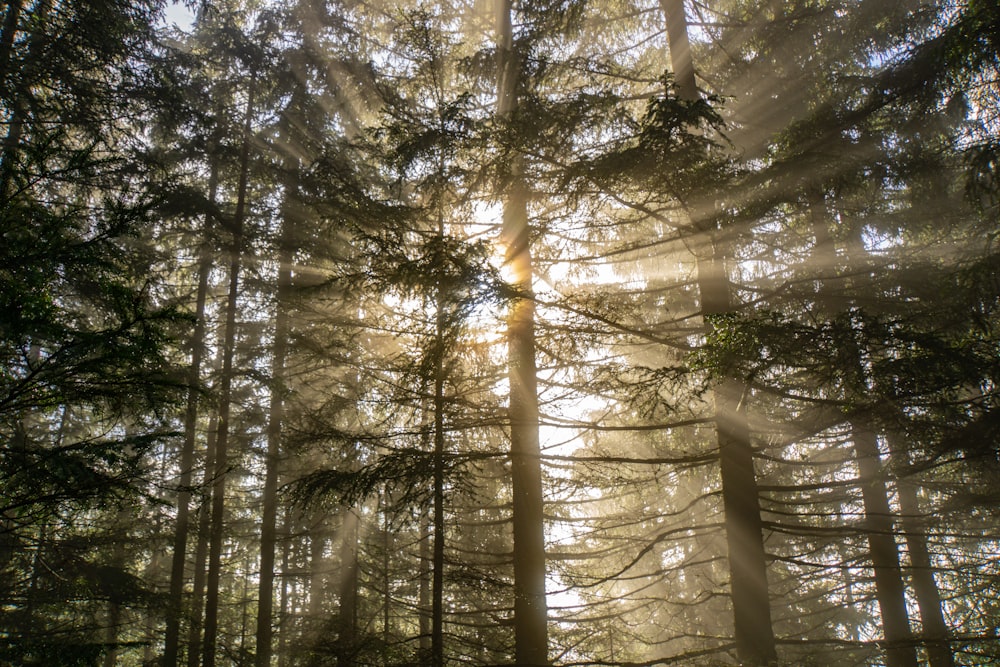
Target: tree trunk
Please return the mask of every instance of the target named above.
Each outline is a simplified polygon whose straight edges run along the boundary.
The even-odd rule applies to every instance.
[[[894,521],[884,478],[876,433],[858,419],[851,419],[851,431],[865,514],[865,531],[874,573],[876,596],[882,621],[888,667],[917,667],[916,653],[909,621],[903,580],[894,528]],[[850,239],[846,250],[848,261],[863,267],[866,251],[859,229]],[[814,219],[818,247],[823,247],[832,266],[836,266],[837,258],[825,224],[818,224]],[[860,378],[865,376],[862,366],[862,352],[859,348],[853,354],[854,370]],[[854,390],[861,395],[868,390],[861,382]],[[856,291],[859,286],[849,279],[850,292]]]
[[[777,661],[776,645],[772,627],[766,571],[766,556],[763,543],[760,504],[744,398],[746,388],[744,383],[733,379],[726,379],[715,387],[717,434],[720,450],[722,491],[734,618],[734,629],[739,659],[743,665],[767,665]]]
[[[382,534],[383,538],[382,551],[382,576],[383,592],[382,601],[383,645],[388,647],[391,635],[392,581],[390,574],[391,564],[391,551],[393,547],[393,539],[389,511],[390,495],[387,488],[384,488],[382,494]]]
[[[3,101],[10,109],[7,132],[0,155],[0,201],[5,201],[12,196],[20,146],[29,105],[30,89],[33,83],[35,64],[39,57],[45,40],[45,27],[53,7],[52,0],[41,0],[34,9],[30,22],[33,28],[28,41],[26,56],[20,68],[22,77],[18,87],[4,85],[4,91],[11,98]],[[3,39],[13,40],[16,33],[21,3],[12,3],[8,8],[5,20]],[[9,76],[10,52],[4,65],[9,70],[3,74],[5,79]],[[13,22],[11,30],[7,32],[8,22]]]
[[[433,345],[434,363],[434,373],[433,418],[434,422],[433,487],[433,545],[431,637],[431,667],[444,667],[443,625],[444,621],[443,589],[444,583],[445,518],[444,507],[444,464],[445,444],[444,421],[445,398],[444,394],[445,372],[444,362],[446,326],[445,299],[441,283],[436,286],[436,327]],[[444,231],[443,218],[439,217],[438,226],[438,239],[443,243]],[[443,267],[443,259],[438,264]]]
[[[8,2],[2,28],[0,32],[0,99],[5,101],[8,95],[7,78],[10,68],[13,46],[20,21],[20,16],[23,6],[23,0],[13,0]]]
[[[737,378],[725,378],[714,387],[716,429],[719,447],[722,488],[734,623],[734,632],[739,660],[743,665],[767,665],[778,660],[772,625],[759,495],[746,410],[747,386]],[[705,248],[697,256],[697,276],[703,317],[727,313],[733,309],[724,253],[720,250],[714,220],[709,228],[695,220],[694,228],[706,235]],[[697,89],[683,0],[660,0],[666,21],[671,61],[677,93],[682,100],[695,101],[700,97]]]
[[[852,435],[860,476],[862,495],[866,518],[865,529],[874,571],[877,599],[882,619],[883,631],[887,647],[886,654],[888,667],[916,667],[917,663],[908,616],[898,551],[894,536],[893,519],[888,499],[886,486],[882,477],[881,462],[875,433],[852,421]]]
[[[930,667],[954,667],[955,663],[949,640],[949,632],[942,610],[942,604],[927,543],[927,534],[923,524],[916,483],[901,475],[896,480],[900,509],[900,522],[909,553],[912,587],[916,598],[923,631],[923,640],[927,649]],[[896,460],[896,469],[904,469],[909,463],[906,451],[890,434],[889,439],[891,457]]]
[[[105,641],[108,646],[103,662],[104,667],[114,667],[117,663],[119,655],[118,644],[119,629],[122,624],[122,610],[121,605],[117,600],[112,598],[109,602],[108,617],[108,624],[106,631]],[[111,562],[112,567],[125,569],[127,561],[127,556],[125,544],[128,537],[125,533],[132,522],[133,518],[128,511],[123,509],[118,512],[115,522],[114,529],[118,534],[114,539],[114,544]]]
[[[292,511],[287,507],[283,517],[282,531],[281,558],[281,570],[279,612],[279,656],[278,661],[279,667],[284,667],[287,663],[289,630],[288,626],[289,610],[288,576],[290,557],[290,541],[289,536],[292,531]]]
[[[205,342],[205,309],[212,258],[207,246],[208,241],[209,217],[205,217],[205,233],[198,266],[198,283],[196,299],[195,327],[190,340],[191,360],[188,379],[189,385],[185,417],[185,439],[181,449],[180,472],[169,594],[166,617],[165,647],[163,662],[164,667],[175,667],[179,661],[180,621],[182,613],[188,535],[189,531],[191,491],[198,418],[199,388],[201,377],[201,366]],[[209,203],[215,203],[217,186],[217,168],[213,159],[209,181]]]
[[[418,662],[424,664],[431,652],[431,603],[432,551],[431,547],[430,522],[426,514],[421,514],[420,523],[418,603],[419,625],[419,651]]]
[[[524,157],[515,151],[510,157],[509,181],[505,195],[502,234],[506,250],[505,262],[513,277],[512,284],[518,295],[512,301],[507,322],[509,380],[510,453],[513,503],[514,634],[516,663],[524,667],[548,664],[547,607],[545,591],[546,564],[545,559],[543,503],[539,435],[539,414],[535,352],[535,307],[533,289],[533,273],[527,205],[528,189],[524,176]],[[497,116],[502,122],[513,122],[519,103],[521,56],[513,48],[512,0],[500,2],[498,26],[499,71]]]
[[[223,350],[223,366],[219,398],[218,427],[213,485],[205,618],[205,633],[203,645],[203,667],[214,667],[218,626],[218,614],[221,574],[221,560],[224,530],[225,496],[226,479],[228,470],[228,447],[231,394],[236,337],[236,316],[239,292],[239,275],[241,268],[244,222],[249,174],[249,151],[254,94],[255,90],[251,83],[247,98],[241,152],[237,205],[233,220],[232,243],[230,259],[229,286]]]
[[[291,270],[293,250],[292,244],[295,237],[299,212],[297,185],[291,177],[285,187],[282,228],[278,251],[278,266],[274,340],[272,346],[271,386],[264,485],[262,503],[262,518],[255,663],[257,667],[267,667],[271,663],[273,624],[273,599],[277,512],[277,493],[284,407],[285,381],[285,361],[288,349],[289,324],[288,305],[292,284]],[[290,173],[297,173],[298,161],[290,158]]]
[[[337,667],[352,667],[356,642],[358,565],[357,558],[359,517],[353,509],[347,508],[344,513],[341,531],[339,600],[337,654]]]
[[[205,594],[206,568],[208,553],[208,536],[210,524],[210,495],[206,496],[199,508],[197,538],[193,566],[194,572],[193,577],[188,636],[188,644],[187,667],[198,667],[200,663]],[[217,412],[213,411],[207,430],[202,489],[206,490],[210,489],[215,468],[215,447],[218,421]]]
[[[325,523],[325,515],[321,513],[316,515],[309,529],[310,567],[309,596],[309,617],[313,624],[319,627],[320,621],[324,614],[323,605],[323,592],[325,584],[325,570],[327,566],[325,556],[327,537],[327,531]]]

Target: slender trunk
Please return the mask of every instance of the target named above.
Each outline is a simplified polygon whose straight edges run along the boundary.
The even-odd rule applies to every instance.
[[[693,60],[688,32],[688,27],[684,0],[660,0],[661,9],[665,15],[669,52],[675,85],[680,98],[691,101],[697,100],[700,96],[697,88]]]
[[[181,450],[179,486],[169,593],[166,616],[165,648],[163,662],[164,667],[173,667],[178,664],[180,637],[180,620],[182,613],[185,572],[190,516],[191,491],[198,418],[199,388],[205,339],[205,309],[208,287],[208,279],[212,264],[211,254],[208,250],[206,238],[203,242],[198,268],[198,283],[196,299],[195,327],[190,340],[191,358],[188,380],[189,385],[185,418],[185,439]],[[209,181],[209,202],[214,204],[217,188],[217,168],[213,159]],[[206,215],[204,236],[208,236],[209,220]]]
[[[243,569],[243,577],[242,594],[240,599],[241,611],[241,619],[239,649],[239,655],[245,655],[249,621],[249,609],[250,601],[248,596],[249,590],[249,566]]]
[[[244,221],[249,174],[249,149],[251,134],[251,123],[255,88],[252,82],[247,97],[240,161],[240,168],[236,210],[233,218],[232,245],[230,259],[229,285],[223,354],[223,367],[219,400],[219,420],[216,447],[215,475],[212,492],[212,512],[210,533],[205,620],[205,633],[203,645],[203,667],[214,667],[218,627],[218,614],[221,574],[221,560],[224,530],[225,492],[228,463],[228,446],[231,393],[236,336],[236,312],[238,303]]]
[[[5,201],[13,195],[15,174],[29,105],[30,88],[35,74],[35,67],[45,40],[45,28],[52,10],[52,0],[41,0],[35,8],[30,22],[33,28],[28,41],[26,56],[21,65],[21,80],[17,86],[4,86],[4,92],[9,94],[10,99],[4,101],[10,108],[7,133],[0,154],[0,201]],[[13,3],[8,9],[5,19],[3,40],[11,40],[12,49],[20,11]],[[9,70],[4,73],[4,81],[9,77],[10,58],[9,51],[4,66]],[[13,22],[11,30],[7,32],[8,22]]]
[[[505,262],[512,275],[512,284],[518,295],[512,301],[507,321],[508,356],[510,395],[509,402],[513,545],[515,661],[521,667],[548,665],[547,604],[545,589],[546,562],[545,557],[543,503],[539,433],[539,414],[535,352],[535,307],[533,289],[533,272],[528,214],[528,187],[525,180],[523,156],[515,150],[509,158],[509,180],[504,200],[502,235],[506,250]],[[519,54],[514,51],[512,16],[513,12],[512,0],[502,0],[498,16],[498,39],[499,65],[497,115],[501,122],[512,122],[518,109],[521,65]]]
[[[285,361],[288,349],[289,322],[288,303],[292,286],[292,248],[298,214],[297,205],[297,185],[291,177],[286,185],[283,213],[282,232],[278,250],[278,266],[274,340],[272,347],[271,387],[263,499],[260,553],[260,573],[258,591],[258,610],[256,632],[256,667],[266,667],[271,663],[273,625],[273,596],[277,509],[277,493],[284,407],[285,379]],[[290,160],[292,174],[296,171],[298,161]]]
[[[843,543],[837,543],[837,549],[841,559],[840,566],[841,576],[843,580],[845,595],[845,601],[847,609],[853,609],[855,604],[854,585],[854,578],[850,568],[847,562],[848,553]],[[859,629],[856,623],[852,623],[850,627],[850,640],[856,642],[860,641]]]
[[[923,628],[923,637],[927,650],[930,667],[954,667],[955,663],[949,640],[949,632],[942,609],[942,603],[937,584],[934,577],[934,569],[927,546],[927,536],[919,524],[918,514],[919,508],[918,499],[914,485],[910,482],[901,480],[896,486],[899,492],[902,515],[902,526],[910,556],[912,585],[916,598]]]
[[[293,520],[291,510],[286,508],[283,519],[281,554],[281,574],[279,613],[279,667],[283,667],[287,664],[288,641],[289,634],[288,621],[289,596],[288,589],[288,576],[290,556],[290,542],[291,525]]]
[[[738,656],[743,665],[767,665],[777,661],[766,573],[766,556],[763,543],[760,504],[744,398],[746,388],[743,382],[727,378],[715,387],[717,434],[720,449],[722,489],[734,619],[734,630]]]
[[[108,624],[105,630],[105,642],[107,649],[103,658],[103,667],[115,667],[118,659],[118,649],[117,645],[118,637],[118,631],[121,624],[121,605],[113,601],[109,604],[108,619]]]
[[[310,562],[309,607],[309,615],[311,622],[317,627],[321,626],[320,620],[323,616],[323,604],[324,574],[326,566],[325,558],[326,538],[325,515],[320,514],[316,516],[309,530]]]
[[[438,285],[436,302],[436,334],[434,344],[434,391],[433,402],[434,406],[433,513],[433,543],[431,635],[431,667],[444,667],[444,644],[443,637],[444,612],[443,597],[444,575],[445,522],[444,509],[444,452],[445,448],[444,425],[444,413],[445,401],[444,392],[445,370],[444,366],[445,334],[445,307],[442,287]],[[443,237],[443,229],[439,224],[439,237]]]
[[[391,550],[393,546],[389,508],[390,499],[388,489],[384,489],[382,494],[383,538],[382,568],[383,580],[382,616],[383,630],[383,645],[388,646],[390,641],[391,605],[392,601],[390,568],[391,564]]]
[[[144,615],[144,637],[143,656],[140,664],[144,665],[153,664],[154,660],[154,647],[160,639],[159,624],[161,612],[149,606]],[[151,555],[144,569],[143,576],[144,580],[151,581],[164,569],[160,561],[165,555],[163,549],[156,549]],[[159,534],[159,525],[157,525],[155,534]]]
[[[930,667],[954,667],[955,663],[949,640],[949,631],[944,617],[940,595],[934,576],[934,569],[927,543],[927,533],[923,524],[916,483],[905,477],[899,476],[896,483],[900,507],[900,521],[909,554],[912,587],[916,598],[923,630],[923,640],[926,646]],[[897,461],[896,469],[904,469],[908,463],[906,450],[891,434],[889,438],[891,457]]]
[[[359,515],[353,509],[347,508],[344,513],[341,531],[339,599],[337,654],[337,667],[352,667],[356,640],[358,566],[357,558]]]
[[[917,667],[916,653],[909,621],[899,555],[895,537],[894,520],[888,497],[876,433],[859,419],[851,419],[850,426],[865,514],[865,532],[874,574],[877,601],[881,615],[888,667]],[[837,257],[824,220],[813,217],[813,224],[817,240],[817,249],[827,255],[832,266],[837,266]],[[863,267],[866,251],[859,232],[848,241],[847,259]],[[865,373],[862,364],[862,349],[855,349],[853,353],[854,372],[861,379]],[[868,390],[860,379],[853,390],[861,394]],[[849,295],[859,287],[853,280],[848,280]],[[816,214],[822,212],[814,201],[813,208]],[[821,294],[826,290],[821,285]]]
[[[7,90],[7,79],[10,69],[10,63],[13,50],[13,46],[20,21],[20,17],[23,6],[23,0],[12,0],[8,3],[0,36],[0,100],[6,102],[8,95]]]
[[[889,504],[886,486],[882,476],[882,467],[875,433],[857,423],[852,421],[852,436],[859,470],[863,502],[865,510],[865,527],[874,573],[877,599],[882,620],[888,667],[916,667],[917,663],[912,634],[910,629],[898,551],[894,536],[893,518]]]
[[[120,627],[122,623],[122,611],[121,604],[112,598],[109,602],[108,617],[108,625],[106,629],[105,643],[107,644],[107,651],[104,655],[103,667],[113,667],[117,664],[118,656],[118,639]],[[124,568],[126,561],[125,536],[120,536],[115,539],[111,564],[117,568]],[[115,531],[125,531],[132,520],[127,511],[121,510],[118,514],[115,523]]]
[[[746,410],[747,387],[744,382],[735,378],[725,378],[714,387],[716,426],[720,455],[720,465],[736,646],[740,662],[745,665],[766,665],[778,660],[772,625],[759,495]],[[731,312],[733,307],[724,254],[719,247],[714,221],[711,228],[702,230],[706,236],[703,250],[697,254],[697,272],[702,314],[708,316]],[[660,0],[665,15],[671,61],[677,93],[682,100],[695,101],[699,99],[688,33],[684,0]],[[705,227],[695,222],[695,228]]]
[[[431,653],[431,598],[432,556],[430,523],[429,518],[426,514],[422,514],[420,520],[419,565],[418,580],[419,648],[419,661],[422,665],[428,660]]]
[[[193,576],[188,639],[187,667],[197,667],[200,663],[206,576],[206,567],[208,555],[208,537],[211,517],[210,510],[210,495],[207,495],[199,508],[197,538],[193,566],[194,572]],[[204,468],[201,488],[208,491],[211,487],[216,458],[217,412],[213,411],[207,429]]]

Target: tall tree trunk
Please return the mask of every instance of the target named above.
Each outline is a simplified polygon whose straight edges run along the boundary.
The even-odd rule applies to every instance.
[[[743,382],[728,378],[715,387],[717,434],[720,451],[722,491],[734,618],[734,629],[738,655],[743,665],[767,665],[777,661],[776,645],[772,627],[770,604],[766,573],[766,556],[763,542],[760,504],[744,398],[747,389]]]
[[[888,667],[917,667],[916,654],[909,622],[899,555],[894,535],[894,523],[883,473],[876,433],[856,418],[850,421],[855,458],[858,466],[865,516],[865,534],[874,571],[876,594],[882,620]],[[835,245],[829,233],[823,193],[813,193],[810,199],[811,222],[815,240],[814,257],[816,265],[829,271],[840,268]],[[824,308],[833,313],[832,297],[825,281],[820,279],[818,289]],[[855,237],[849,244],[847,256],[859,259],[866,253],[860,237]],[[861,376],[861,353],[858,349],[853,362]],[[847,280],[848,289],[852,286],[852,280]]]
[[[165,644],[163,663],[164,667],[174,667],[178,664],[180,639],[180,620],[182,612],[190,513],[191,491],[198,418],[198,406],[200,393],[201,367],[205,341],[205,309],[212,258],[208,248],[209,216],[206,216],[198,268],[198,283],[196,299],[195,326],[190,339],[191,361],[188,377],[189,384],[184,425],[185,435],[180,458],[180,473],[168,603],[167,602]],[[209,204],[214,204],[217,192],[218,171],[213,158],[209,179]]]
[[[509,384],[510,451],[513,505],[514,630],[516,663],[524,667],[548,664],[547,605],[545,590],[546,571],[539,429],[539,414],[535,352],[535,306],[533,288],[533,272],[528,214],[528,187],[525,180],[523,156],[515,150],[509,160],[510,169],[503,210],[502,239],[506,247],[505,263],[512,275],[512,284],[518,295],[512,301],[507,321]],[[514,122],[519,103],[521,56],[514,51],[512,0],[502,0],[499,4],[498,25],[499,73],[497,115],[501,122]]]
[[[339,598],[337,656],[337,667],[352,667],[356,643],[358,564],[357,560],[359,516],[353,509],[347,508],[344,512],[341,529]]]
[[[714,387],[716,429],[720,455],[720,465],[736,646],[740,662],[745,665],[766,665],[778,660],[772,625],[759,494],[746,411],[747,386],[737,378],[725,378]],[[705,237],[702,251],[697,254],[697,276],[703,316],[723,314],[733,310],[725,253],[721,250],[715,221],[710,227],[694,219],[694,228]],[[688,33],[684,0],[661,0],[661,7],[665,15],[674,80],[679,98],[694,102],[699,99]]]
[[[916,667],[917,663],[912,634],[910,628],[898,551],[894,536],[894,522],[882,473],[882,466],[875,432],[852,421],[852,436],[859,470],[863,502],[865,510],[865,527],[875,578],[877,602],[879,606],[887,648],[886,653],[888,667]]]
[[[45,28],[53,7],[53,0],[41,0],[33,9],[30,21],[33,30],[28,38],[27,53],[21,65],[21,79],[16,88],[5,84],[3,92],[9,94],[10,100],[3,100],[10,108],[7,133],[0,154],[0,201],[5,201],[13,195],[14,182],[26,118],[28,111],[36,63],[41,54],[45,39]],[[20,9],[19,2],[10,4],[5,19],[3,39],[14,40]],[[4,75],[5,80],[10,76],[10,55],[8,51]],[[8,21],[13,22],[11,30],[7,34],[7,25]]]
[[[255,88],[252,82],[247,95],[241,152],[237,204],[233,219],[232,239],[223,360],[219,405],[218,431],[216,445],[215,476],[212,489],[212,509],[209,546],[205,619],[205,633],[203,645],[203,667],[215,667],[218,615],[221,575],[221,560],[224,531],[225,491],[228,468],[228,447],[231,394],[236,337],[236,316],[239,292],[239,274],[241,269],[243,238],[243,231],[249,175],[249,156],[252,116]]]
[[[206,494],[198,512],[197,540],[194,554],[192,591],[189,617],[187,667],[198,667],[200,663],[206,579],[206,567],[208,555],[208,540],[211,516],[210,511],[210,494]],[[215,468],[217,425],[218,421],[217,410],[213,410],[207,427],[203,478],[201,488],[206,491],[211,488]]]
[[[899,554],[895,538],[894,517],[890,506],[876,432],[860,419],[851,419],[851,432],[865,512],[865,532],[874,574],[877,601],[880,611],[886,648],[887,667],[917,667],[916,652],[909,620]],[[865,266],[867,252],[859,228],[849,238],[846,250],[847,262],[860,267]],[[866,374],[862,366],[862,341],[857,341],[859,348],[853,353],[855,369],[847,369],[861,378]],[[836,261],[833,244],[828,239],[825,224],[817,238],[825,245],[832,259]],[[847,284],[852,293],[867,286],[848,279]],[[853,389],[862,395],[868,389],[859,381],[860,386]]]
[[[916,483],[901,474],[897,477],[896,486],[900,507],[900,521],[909,554],[912,587],[916,598],[923,630],[923,640],[926,646],[930,667],[954,667],[955,663],[949,640],[949,632],[942,609],[942,604],[927,543],[927,533],[924,528]],[[906,450],[893,435],[889,435],[890,455],[895,461],[895,467],[900,470],[909,465]]]
[[[104,655],[103,667],[114,667],[117,663],[119,655],[118,644],[119,629],[122,624],[122,611],[121,604],[115,599],[109,600],[108,623],[106,630],[105,642],[108,647],[107,651]],[[128,511],[123,509],[118,511],[113,529],[117,532],[122,531],[115,537],[111,563],[112,567],[125,568],[127,555],[125,545],[128,536],[121,534],[128,530],[133,518]]]
[[[324,596],[326,561],[325,555],[327,539],[327,528],[325,523],[326,515],[318,512],[309,528],[310,568],[309,595],[309,618],[316,627],[320,627],[320,620],[324,615],[323,604]]]
[[[278,661],[279,667],[283,667],[287,664],[289,631],[288,623],[289,595],[288,591],[290,552],[290,541],[289,537],[292,531],[293,515],[291,509],[286,507],[282,522],[281,545],[281,570],[279,612],[279,657]]]
[[[7,77],[9,73],[14,41],[19,27],[21,13],[23,6],[23,0],[11,0],[7,4],[2,27],[0,31],[0,100],[7,100]]]
[[[431,652],[431,596],[432,558],[430,520],[426,513],[422,513],[420,520],[419,563],[418,580],[419,650],[418,661],[422,664],[429,660]]]
[[[291,176],[285,186],[282,216],[282,230],[278,251],[278,266],[274,338],[272,346],[271,385],[262,514],[255,663],[257,667],[267,667],[271,663],[273,624],[273,599],[277,512],[277,493],[284,407],[285,381],[285,361],[288,349],[289,323],[288,302],[291,295],[293,246],[299,213],[298,208],[298,187],[295,176]],[[297,174],[298,160],[288,159],[290,174]]]
[[[382,600],[383,646],[389,646],[391,631],[392,581],[390,572],[391,564],[391,550],[393,546],[393,536],[391,530],[391,524],[389,512],[390,496],[388,489],[383,487],[382,498],[382,534],[383,538],[382,551],[382,575],[383,593]]]
[[[444,286],[439,282],[436,286],[436,325],[433,352],[434,356],[433,431],[434,446],[433,461],[433,519],[432,620],[431,667],[444,667],[444,608],[443,601],[445,534],[444,462],[445,448],[444,416],[445,402],[444,389],[445,379],[446,320]],[[437,229],[439,248],[443,246],[445,228],[443,217],[439,215]],[[444,258],[439,258],[438,266],[444,267]]]

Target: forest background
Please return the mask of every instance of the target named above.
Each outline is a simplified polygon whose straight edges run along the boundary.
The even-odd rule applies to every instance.
[[[998,208],[1000,8],[993,0],[434,0],[373,4],[365,0],[191,1],[191,25],[168,25],[164,0],[7,0],[0,11],[0,665],[257,665],[783,665],[943,667],[1000,663],[998,491],[1000,479]]]

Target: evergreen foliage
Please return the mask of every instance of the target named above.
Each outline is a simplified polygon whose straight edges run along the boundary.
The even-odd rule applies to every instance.
[[[991,0],[933,1],[823,0],[406,2],[389,6],[332,0],[186,2],[9,0],[0,15],[0,666],[585,665],[991,665],[1000,659],[996,520],[1000,469],[998,218],[1000,10]],[[191,25],[166,27],[165,10],[189,9]]]

